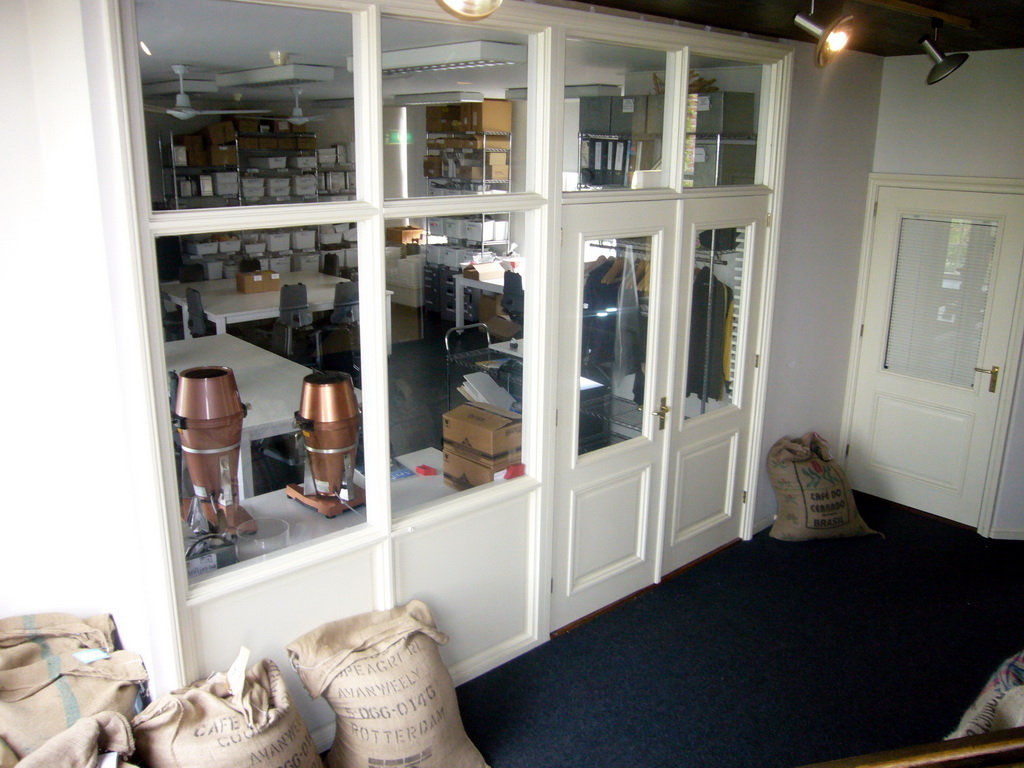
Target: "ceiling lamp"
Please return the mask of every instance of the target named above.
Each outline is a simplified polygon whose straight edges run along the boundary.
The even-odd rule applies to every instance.
[[[436,92],[434,93],[396,95],[393,100],[394,104],[403,106],[420,105],[439,105],[459,103],[479,103],[484,101],[483,93],[473,92]]]
[[[853,15],[840,16],[827,27],[822,27],[814,23],[808,16],[798,13],[794,18],[794,24],[818,39],[815,51],[815,62],[818,67],[824,67],[845,48],[849,41],[852,31]],[[814,15],[814,5],[812,1],[810,17]]]
[[[934,41],[926,35],[922,36],[918,42],[935,63],[929,73],[926,80],[929,85],[939,82],[961,66],[969,58],[967,53],[958,53],[947,56],[937,46],[938,31],[942,25],[942,20],[933,17],[932,22]]]
[[[470,21],[481,20],[496,11],[501,4],[502,0],[437,0],[438,4],[445,10],[460,19]]]

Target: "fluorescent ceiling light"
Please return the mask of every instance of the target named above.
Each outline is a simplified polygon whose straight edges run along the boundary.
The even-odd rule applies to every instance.
[[[564,98],[577,98],[607,96],[622,96],[620,86],[602,84],[565,86],[564,90]],[[510,100],[527,100],[527,88],[514,88],[505,90],[505,99]]]
[[[394,104],[403,106],[416,105],[434,105],[458,103],[483,102],[484,98],[483,93],[473,92],[434,92],[436,93],[412,94],[396,95],[393,100]]]
[[[334,81],[334,67],[316,65],[296,64],[283,64],[216,75],[216,82],[219,87],[255,87],[297,85],[307,83]]]
[[[466,42],[382,52],[382,75],[389,76],[411,74],[423,72],[499,66],[527,62],[526,45],[488,41],[472,41]],[[353,70],[353,56],[348,58],[348,70]]]
[[[354,98],[350,97],[348,98],[318,99],[312,102],[314,107],[320,109],[345,108],[354,107]]]
[[[151,83],[143,85],[143,95],[148,96],[155,96],[171,94],[175,95],[180,92],[191,93],[216,93],[218,89],[217,84],[212,80],[206,80],[184,79],[180,81],[176,79]]]

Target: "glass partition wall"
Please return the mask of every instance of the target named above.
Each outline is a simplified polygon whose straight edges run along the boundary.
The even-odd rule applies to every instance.
[[[380,15],[380,138],[362,135],[355,92],[378,74],[361,72],[353,13],[239,0],[136,0],[137,54],[144,110],[144,135],[171,419],[183,546],[192,583],[371,524],[401,520],[462,491],[509,482],[531,470],[523,450],[529,339],[528,292],[543,244],[537,223],[550,202],[528,179],[529,50],[535,38],[510,26],[450,23]],[[650,49],[569,36],[565,42],[564,129],[561,146],[563,192],[631,191],[744,184],[759,182],[758,126],[764,65],[690,55],[684,163],[670,179],[665,138],[677,123],[665,110],[672,44]],[[650,243],[642,237],[589,242],[585,270],[594,289],[584,312],[579,454],[636,436],[643,402]],[[704,345],[724,352],[696,362],[697,337],[691,340],[691,371],[711,371],[688,392],[687,417],[728,404],[731,393],[725,344],[716,337]],[[742,230],[720,229],[701,248],[715,277],[729,283],[733,313],[742,298]],[[360,164],[380,160],[381,185],[359,184]],[[714,290],[701,292],[697,273],[694,296],[707,296],[709,317],[718,318],[723,306]],[[619,265],[611,294],[605,268]],[[366,431],[387,425],[387,441]]]
[[[385,219],[381,238],[362,243],[356,163],[353,21],[349,13],[217,0],[136,2],[148,167],[153,218],[186,223],[154,239],[185,563],[192,584],[365,525],[386,502],[394,520],[459,492],[525,475],[522,459],[524,262],[525,212],[482,212],[474,197],[524,191],[526,101],[504,99],[505,91],[527,84],[527,34],[382,17],[383,193],[387,199],[421,198],[426,211],[440,197],[465,196],[466,206],[431,215]],[[362,412],[366,355],[386,362],[387,451],[366,451],[367,420]],[[190,217],[196,208],[211,209],[226,223],[216,231]],[[275,206],[274,227],[243,212],[250,206]],[[386,495],[366,490],[372,473],[388,478]]]

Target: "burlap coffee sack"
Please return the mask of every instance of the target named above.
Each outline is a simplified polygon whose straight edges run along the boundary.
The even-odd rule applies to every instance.
[[[0,671],[0,736],[19,757],[24,758],[50,738],[71,726],[80,718],[111,710],[130,717],[135,713],[141,686],[149,679],[139,654],[126,651],[105,652],[98,649],[84,649],[75,653],[52,654],[32,664]]]
[[[45,613],[19,616],[0,619],[0,670],[27,665],[38,661],[49,653],[65,653],[87,648],[97,648],[112,652],[115,648],[115,627],[112,617],[107,613],[83,619],[64,613]]]
[[[52,737],[18,764],[20,768],[97,768],[102,754],[108,752],[116,752],[122,759],[134,753],[134,741],[130,722],[122,714],[115,712],[102,712],[93,716],[79,719],[72,727]],[[126,762],[119,760],[118,767],[130,768]]]
[[[228,673],[221,673],[160,697],[133,720],[138,760],[151,768],[250,768],[256,766],[299,768],[323,768],[309,730],[292,703],[282,675],[272,659],[264,659],[245,672],[249,652],[244,650]]]
[[[286,646],[292,664],[312,698],[324,696],[336,714],[335,738],[327,758],[328,768],[349,768],[405,764],[419,768],[486,768],[485,762],[463,729],[452,679],[440,656],[438,646],[449,639],[437,629],[430,611],[424,603],[414,600],[404,606],[327,623]]]
[[[858,513],[852,493],[842,468],[831,458],[827,443],[820,435],[811,432],[798,439],[785,437],[777,441],[769,451],[767,461],[769,478],[778,500],[778,515],[770,533],[771,538],[791,541],[858,536],[877,533],[867,526]]]
[[[1004,661],[993,674],[975,701],[962,717],[957,729],[946,738],[957,738],[1024,726],[1024,650]]]

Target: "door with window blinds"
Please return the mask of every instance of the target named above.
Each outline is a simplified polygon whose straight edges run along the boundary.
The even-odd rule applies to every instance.
[[[854,488],[974,527],[984,520],[983,512],[992,506],[1005,434],[1010,386],[1015,377],[1021,329],[1016,309],[1024,235],[1024,200],[1023,196],[880,186],[878,190],[867,276],[860,351],[856,363],[855,388],[847,425],[849,474]]]

